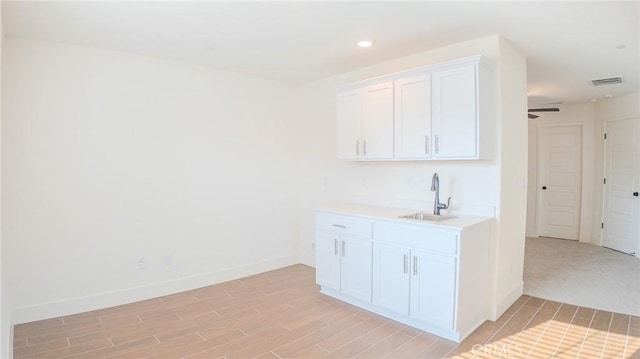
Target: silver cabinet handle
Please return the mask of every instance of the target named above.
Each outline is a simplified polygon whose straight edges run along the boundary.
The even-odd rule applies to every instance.
[[[425,136],[425,154],[429,154],[429,136],[427,136],[429,135]]]
[[[343,225],[336,224],[332,224],[332,226],[344,229],[348,228],[347,227]]]
[[[435,153],[438,154],[439,152],[439,137],[436,133],[435,138]]]
[[[359,148],[360,146],[360,141],[358,140],[356,140],[356,156],[359,156],[360,154]]]
[[[344,258],[345,254],[345,242],[346,241],[342,240],[342,255]]]
[[[417,258],[415,255],[413,258],[413,275],[416,276],[417,276],[418,271],[417,262]]]
[[[408,256],[406,254],[404,255],[403,256],[404,261],[404,265],[403,269],[404,267],[403,273],[406,274],[407,274],[408,268]]]
[[[334,239],[334,255],[338,255],[338,240],[336,239]]]
[[[367,142],[365,139],[363,142],[363,156],[366,156],[367,154]]]

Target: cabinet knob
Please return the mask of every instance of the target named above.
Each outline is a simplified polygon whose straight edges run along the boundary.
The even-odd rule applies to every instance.
[[[547,186],[542,186],[542,189],[545,190],[547,189]]]
[[[633,193],[633,196],[638,197],[639,195],[639,191],[638,193],[637,191]]]

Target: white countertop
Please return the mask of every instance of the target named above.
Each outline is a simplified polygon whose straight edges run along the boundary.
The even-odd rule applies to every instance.
[[[453,218],[448,219],[437,222],[433,221],[399,218],[401,216],[419,212],[419,211],[408,209],[382,207],[354,204],[336,204],[317,208],[316,210],[322,212],[333,213],[356,216],[374,219],[379,219],[408,224],[422,225],[432,227],[452,229],[461,229],[483,222],[493,220],[493,217],[488,217],[453,214]],[[426,213],[432,213],[429,211],[423,211]]]

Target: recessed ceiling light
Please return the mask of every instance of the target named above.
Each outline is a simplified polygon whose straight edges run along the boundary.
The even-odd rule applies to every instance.
[[[371,40],[361,40],[363,41],[359,41],[357,45],[364,48],[371,47],[373,45],[373,41]]]

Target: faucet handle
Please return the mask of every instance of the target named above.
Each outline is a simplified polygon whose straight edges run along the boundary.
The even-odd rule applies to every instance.
[[[437,205],[436,205],[438,209],[445,209],[445,210],[449,208],[451,197],[449,197],[446,204],[442,203],[437,203]]]

